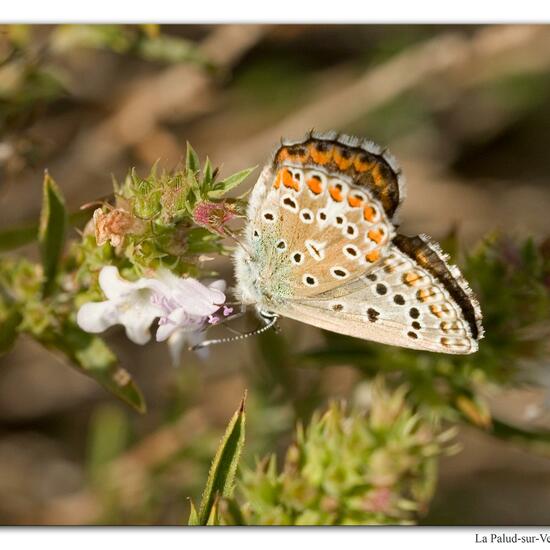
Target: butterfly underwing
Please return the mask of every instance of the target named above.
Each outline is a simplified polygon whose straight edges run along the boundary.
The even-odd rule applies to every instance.
[[[372,142],[349,136],[311,133],[299,142],[282,142],[262,172],[250,196],[243,246],[237,248],[234,256],[238,298],[245,304],[253,304],[264,317],[283,316],[339,333],[382,343],[429,351],[457,354],[474,353],[483,334],[481,310],[475,297],[457,267],[448,264],[448,259],[439,246],[424,235],[409,237],[396,232],[396,214],[405,192],[404,179],[393,157]]]

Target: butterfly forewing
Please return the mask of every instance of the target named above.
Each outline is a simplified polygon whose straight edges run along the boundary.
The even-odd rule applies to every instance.
[[[249,213],[250,223],[248,235],[261,268],[259,274],[260,284],[264,282],[266,294],[284,300],[322,293],[360,276],[371,265],[378,261],[393,238],[394,230],[386,206],[393,213],[397,205],[394,194],[386,193],[386,187],[381,187],[384,170],[390,170],[372,155],[359,149],[355,152],[347,146],[313,139],[295,147],[282,147],[275,156],[275,162],[263,175],[261,185],[257,187],[251,201],[253,206]],[[298,151],[294,155],[287,151]]]

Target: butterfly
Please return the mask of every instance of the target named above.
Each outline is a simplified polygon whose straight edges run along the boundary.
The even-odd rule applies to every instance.
[[[262,318],[271,326],[280,317],[286,317],[344,335],[402,347],[454,354],[468,354],[477,351],[479,340],[483,337],[482,316],[479,304],[458,268],[448,263],[448,258],[437,244],[424,235],[410,237],[397,233],[396,213],[405,195],[404,179],[395,159],[386,151],[370,141],[334,133],[323,134],[311,132],[299,142],[282,141],[263,170],[250,195],[243,245],[234,254],[237,296],[243,304],[254,305]]]

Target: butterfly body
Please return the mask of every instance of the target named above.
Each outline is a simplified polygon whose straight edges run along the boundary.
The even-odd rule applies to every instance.
[[[244,246],[235,253],[237,293],[244,304],[253,304],[260,311],[288,317],[335,332],[388,344],[449,353],[471,353],[477,349],[477,341],[482,335],[479,306],[457,268],[448,265],[442,251],[425,236],[405,237],[396,233],[395,214],[404,196],[404,182],[394,159],[373,143],[355,138],[330,134],[310,134],[301,142],[281,144],[271,161],[263,170],[250,196]]]

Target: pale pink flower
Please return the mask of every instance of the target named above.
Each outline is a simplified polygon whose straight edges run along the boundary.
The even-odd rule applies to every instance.
[[[92,302],[82,305],[77,314],[77,323],[83,330],[93,333],[99,333],[118,323],[124,326],[129,339],[138,344],[144,344],[150,340],[150,327],[155,319],[160,319],[155,338],[159,342],[168,340],[172,357],[175,361],[187,341],[191,346],[200,342],[209,323],[213,324],[221,318],[216,314],[225,303],[225,284],[223,280],[216,281],[207,286],[192,278],[182,278],[165,269],[159,270],[154,278],[142,278],[134,282],[121,278],[115,266],[104,266],[99,274],[99,284],[107,300],[100,302]],[[228,315],[230,308],[224,307],[222,315]]]

